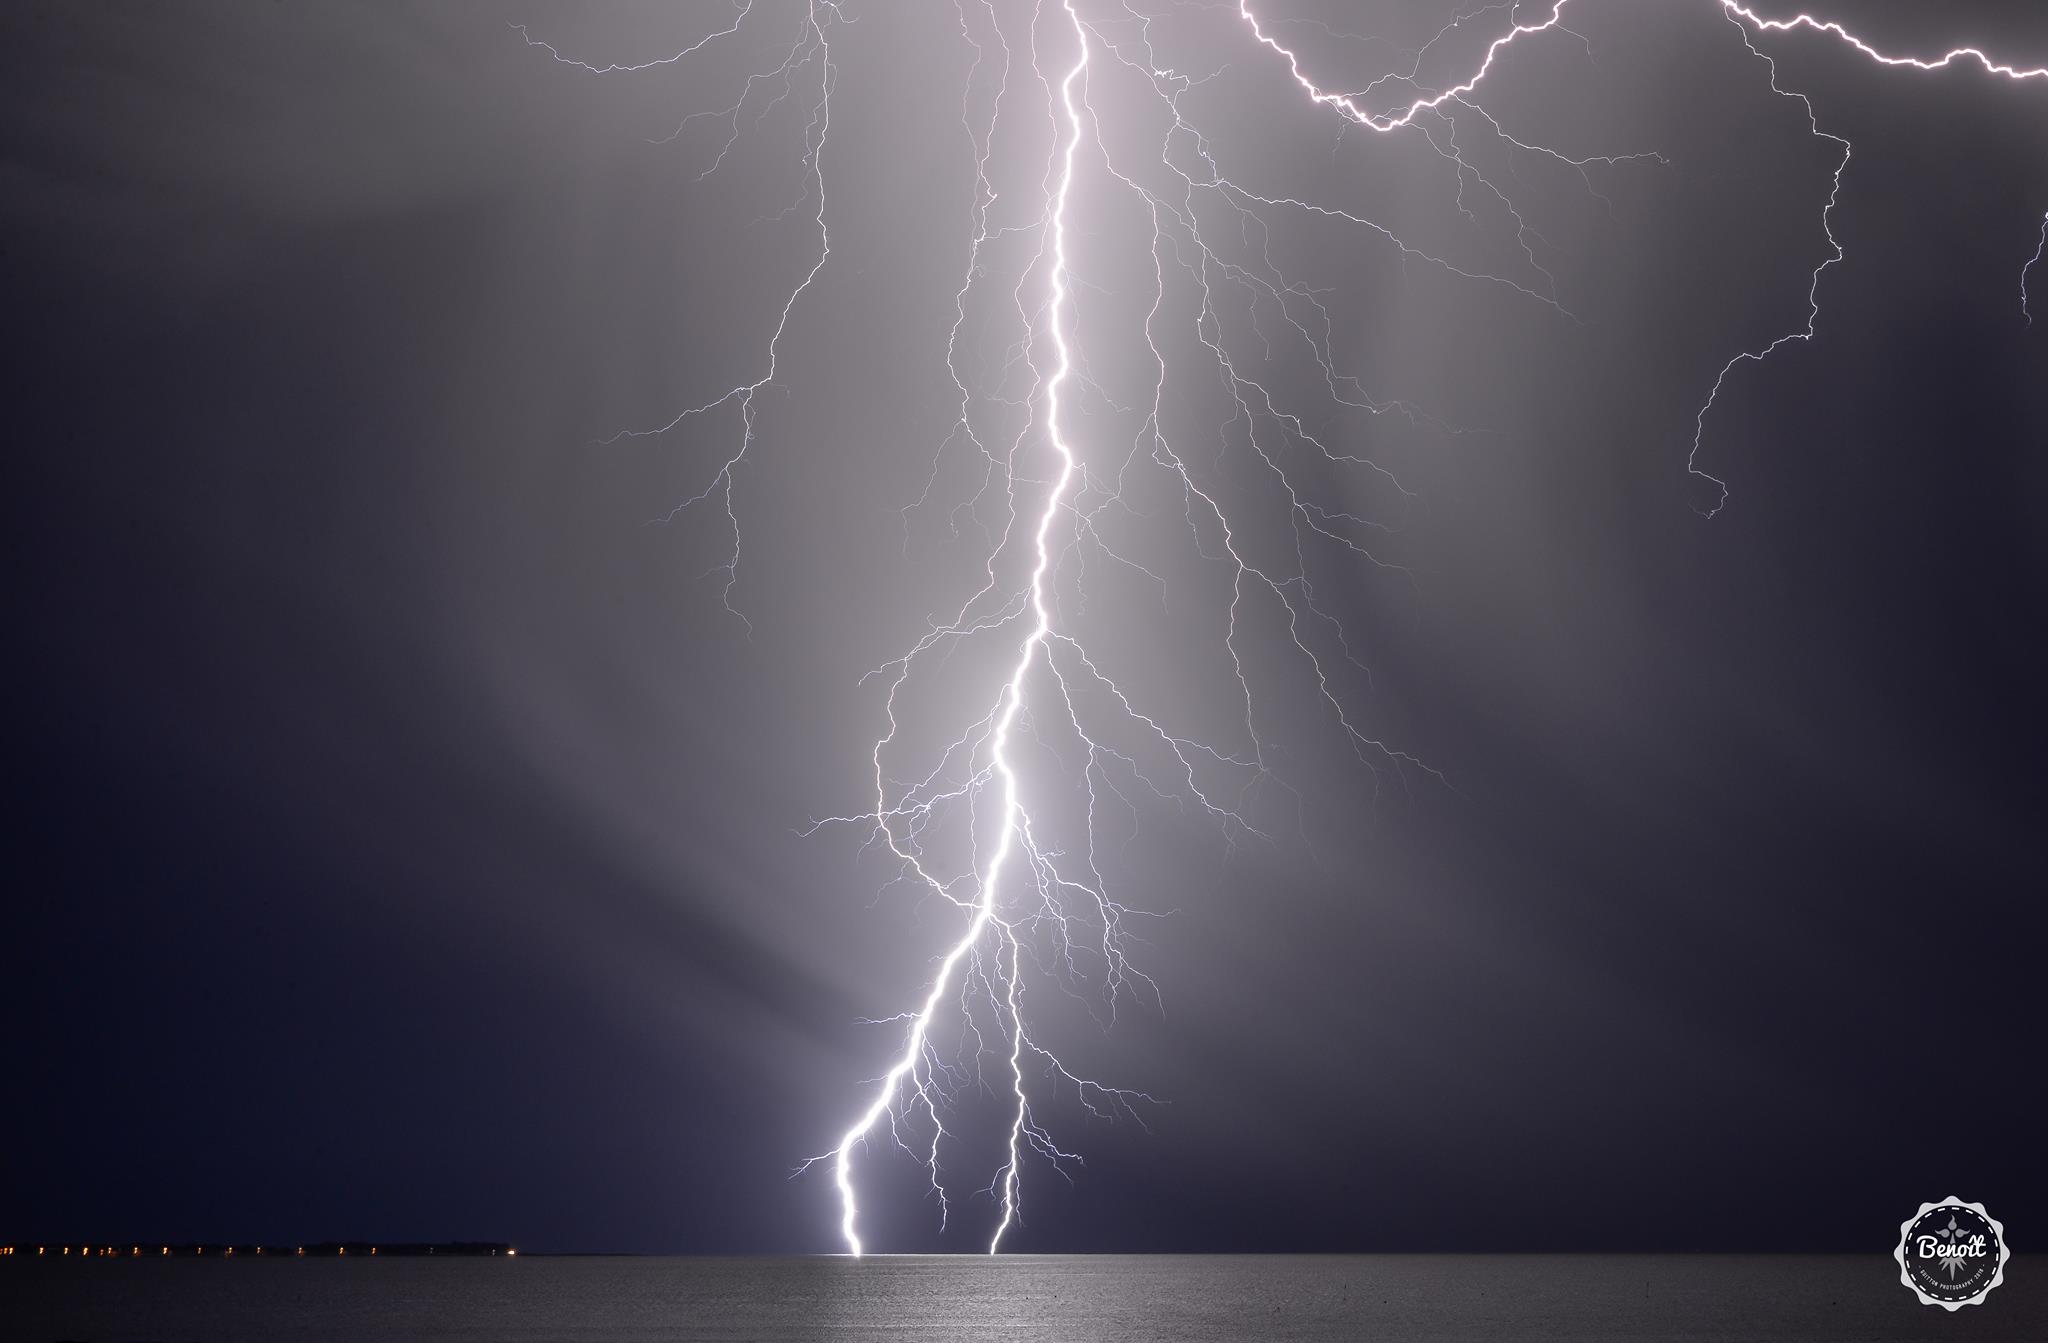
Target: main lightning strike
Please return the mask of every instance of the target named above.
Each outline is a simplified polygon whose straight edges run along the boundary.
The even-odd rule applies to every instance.
[[[983,1191],[995,1209],[990,1254],[1020,1222],[1022,1163],[1034,1153],[1059,1172],[1071,1160],[1032,1113],[1037,1078],[1070,1090],[1093,1115],[1131,1114],[1148,1097],[1077,1075],[1033,1034],[1025,1015],[1032,970],[1071,992],[1092,977],[1112,1012],[1124,992],[1156,990],[1124,953],[1131,909],[1112,897],[1095,853],[1100,814],[1112,801],[1136,816],[1127,788],[1191,808],[1233,837],[1258,835],[1244,800],[1274,782],[1244,626],[1256,608],[1276,617],[1301,685],[1362,764],[1440,779],[1422,760],[1369,734],[1346,701],[1345,678],[1368,674],[1345,628],[1318,594],[1317,555],[1334,554],[1399,574],[1374,541],[1397,530],[1388,520],[1319,501],[1311,472],[1357,471],[1404,505],[1413,497],[1388,468],[1339,446],[1314,420],[1357,413],[1443,428],[1429,411],[1369,392],[1342,359],[1322,291],[1283,271],[1272,255],[1273,220],[1284,217],[1343,228],[1452,284],[1484,284],[1574,322],[1538,249],[1548,245],[1508,191],[1471,159],[1460,131],[1576,173],[1595,197],[1593,170],[1664,161],[1655,151],[1579,156],[1512,136],[1478,101],[1488,76],[1520,45],[1553,34],[1586,40],[1563,22],[1568,0],[1523,23],[1506,2],[1458,15],[1399,67],[1352,93],[1321,87],[1254,0],[1237,0],[1223,18],[1277,60],[1306,102],[1376,135],[1413,134],[1451,166],[1459,215],[1475,228],[1489,209],[1512,231],[1521,260],[1501,270],[1458,260],[1454,248],[1424,247],[1356,209],[1299,197],[1226,171],[1187,97],[1222,72],[1181,70],[1157,53],[1154,14],[1123,0],[951,0],[961,39],[972,54],[960,111],[974,177],[962,276],[942,361],[959,399],[956,418],[905,521],[933,498],[949,452],[969,451],[981,484],[948,515],[955,540],[963,519],[980,527],[986,555],[970,595],[871,677],[885,686],[870,811],[814,824],[864,827],[909,881],[961,917],[916,1008],[884,1022],[904,1032],[890,1065],[833,1147],[803,1164],[831,1166],[846,1249],[864,1253],[855,1160],[882,1136],[925,1169],[943,1230],[953,1207],[945,1169],[956,1096],[999,1060],[1003,1158]],[[1169,726],[1084,643],[1061,608],[1062,567],[1095,556],[1165,586],[1116,528],[1139,512],[1130,495],[1141,473],[1156,472],[1179,497],[1193,554],[1223,571],[1230,596],[1219,639],[1243,718],[1236,744],[1208,744]],[[718,120],[728,132],[704,177],[779,103],[805,98],[803,195],[817,247],[780,301],[753,375],[656,426],[614,436],[658,436],[724,411],[737,417],[736,435],[706,484],[666,517],[716,499],[731,531],[721,596],[731,611],[741,552],[733,479],[758,441],[757,398],[780,377],[782,343],[800,304],[831,259],[825,157],[836,71],[830,30],[853,19],[842,0],[797,0],[798,22],[778,64],[749,73],[734,104],[684,118]],[[1152,374],[1147,404],[1124,406],[1089,371],[1074,235],[1083,156],[1149,223],[1152,297],[1141,326]],[[1754,38],[1801,30],[1836,39],[1880,66],[1928,72],[1964,64],[2012,81],[2048,80],[2048,68],[2022,68],[1964,46],[1933,59],[1888,55],[1837,23],[1804,14],[1772,20],[1736,0],[1712,0],[1768,70],[1770,91],[1802,103],[1812,134],[1840,147],[1821,224],[1830,252],[1811,272],[1803,325],[1722,365],[1696,415],[1687,471],[1725,489],[1697,466],[1709,415],[1734,369],[1817,334],[1822,276],[1845,256],[1831,226],[1854,147],[1822,128],[1809,98],[1779,86],[1777,65]],[[918,677],[966,644],[1010,638],[1006,676],[976,701],[985,711],[905,776],[896,765]],[[1081,749],[1082,833],[1063,845],[1018,746],[1056,728]],[[996,142],[1011,104],[1034,86],[1050,140],[1029,210],[999,216],[1020,193],[995,183]],[[1160,141],[1136,163],[1111,146],[1091,90],[1095,78],[1128,77],[1160,116]],[[740,0],[730,23],[658,60],[598,65],[517,31],[555,61],[600,76],[676,67],[762,23],[762,0]],[[962,352],[973,306],[1008,264],[1016,271],[1000,316],[1014,334],[1000,367],[976,374]],[[1175,387],[1199,373],[1222,395],[1232,415],[1207,453],[1191,452],[1171,422]],[[1420,79],[1426,55],[1461,26],[1505,10],[1508,24],[1460,78],[1429,88]],[[1255,545],[1221,461],[1234,450],[1288,523],[1281,545]],[[1081,397],[1136,420],[1122,459],[1075,437]],[[1305,406],[1266,369],[1279,361],[1278,340],[1319,372],[1321,406]],[[1038,49],[1048,13],[1072,56],[1048,75]],[[2048,250],[2048,221],[2020,276],[2021,311],[2030,324],[2029,274]],[[1170,309],[1176,293],[1193,309],[1176,333]],[[1195,368],[1168,354],[1176,337],[1195,353]],[[949,1059],[940,1028],[959,1038]]]
[[[994,1255],[1014,1219],[1020,1146],[1029,1120],[1022,1065],[1025,1036],[1021,1015],[1018,958],[1022,954],[1013,929],[997,917],[999,882],[1024,823],[1017,776],[1008,754],[1009,739],[1023,704],[1025,683],[1053,631],[1046,585],[1053,561],[1049,538],[1077,471],[1076,459],[1062,432],[1061,394],[1072,373],[1072,353],[1063,327],[1068,299],[1067,212],[1081,137],[1081,117],[1074,90],[1090,64],[1087,37],[1070,0],[1061,0],[1076,37],[1076,58],[1059,83],[1059,102],[1066,122],[1060,172],[1051,212],[1052,259],[1047,280],[1048,331],[1056,352],[1054,369],[1044,388],[1046,433],[1060,465],[1033,532],[1034,561],[1028,590],[1032,623],[1000,694],[1001,704],[990,739],[990,759],[1001,786],[1001,813],[995,845],[981,877],[979,896],[966,929],[942,961],[923,1006],[912,1020],[904,1050],[878,1087],[874,1099],[832,1151],[835,1179],[842,1201],[841,1230],[852,1255],[862,1254],[852,1170],[853,1154],[889,1110],[899,1089],[919,1065],[934,1016],[952,985],[953,976],[992,925],[1000,930],[1012,960],[1009,972],[1000,974],[1012,1036],[1007,1056],[1016,1106],[1007,1144],[1008,1159],[998,1175],[1001,1216],[987,1248]]]

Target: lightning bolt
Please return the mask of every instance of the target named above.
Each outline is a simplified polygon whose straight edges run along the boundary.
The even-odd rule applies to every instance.
[[[1733,0],[1717,0],[1726,12],[1758,30],[1783,32],[1803,28],[1835,37],[1876,63],[1890,67],[1906,67],[1925,72],[1944,69],[1959,61],[1974,62],[1987,73],[2015,80],[2048,79],[2048,66],[2024,68],[1998,60],[1976,47],[1958,47],[1932,59],[1885,54],[1838,23],[1802,13],[1783,19],[1766,19],[1752,9]]]
[[[1020,1145],[1031,1126],[1022,1063],[1027,1040],[1021,1011],[1019,974],[1022,951],[1015,927],[999,915],[1000,881],[1025,828],[1017,771],[1009,755],[1010,738],[1024,703],[1026,679],[1044,654],[1054,627],[1046,584],[1053,565],[1052,534],[1077,473],[1077,459],[1062,430],[1062,395],[1073,373],[1073,357],[1065,329],[1069,291],[1067,245],[1068,211],[1083,126],[1075,88],[1086,77],[1089,61],[1088,39],[1070,0],[1062,0],[1076,39],[1076,55],[1058,85],[1058,102],[1064,121],[1058,178],[1050,212],[1051,260],[1046,269],[1046,327],[1054,352],[1054,366],[1043,391],[1046,438],[1058,460],[1056,475],[1032,530],[1032,564],[1028,588],[1029,626],[1007,679],[1003,682],[989,743],[989,762],[1002,798],[996,841],[983,870],[967,927],[942,960],[921,1010],[912,1018],[902,1054],[882,1080],[870,1105],[843,1135],[833,1153],[834,1175],[842,1203],[841,1229],[851,1253],[861,1254],[853,1164],[854,1152],[886,1114],[902,1086],[910,1085],[936,1121],[936,1105],[919,1073],[934,1017],[962,966],[992,928],[1001,936],[995,968],[1010,1036],[1007,1058],[1015,1106],[1007,1140],[1007,1159],[997,1176],[1001,1216],[987,1247],[993,1255],[1015,1218]]]
[[[1599,176],[1665,162],[1655,150],[1575,154],[1514,135],[1480,103],[1487,78],[1525,44],[1564,38],[1592,47],[1565,22],[1566,0],[1521,21],[1512,2],[1466,11],[1359,90],[1323,88],[1286,32],[1301,25],[1251,1],[1145,10],[1131,0],[951,0],[952,27],[968,57],[959,118],[974,183],[942,365],[959,399],[922,491],[904,510],[905,530],[963,469],[975,487],[945,514],[948,541],[980,541],[964,599],[865,679],[881,689],[883,729],[873,746],[871,806],[809,827],[851,827],[952,924],[914,1008],[872,1024],[900,1032],[887,1065],[834,1145],[801,1165],[831,1169],[846,1249],[862,1254],[861,1158],[884,1141],[921,1168],[943,1232],[958,1202],[950,1177],[971,1096],[995,1101],[988,1253],[1022,1224],[1022,1173],[1031,1158],[1062,1175],[1080,1158],[1058,1145],[1033,1108],[1064,1096],[1095,1117],[1136,1119],[1152,1097],[1077,1073],[1031,1028],[1030,989],[1047,983],[1092,1004],[1105,1025],[1128,996],[1158,1002],[1158,988],[1128,957],[1137,909],[1113,896],[1099,851],[1114,815],[1134,827],[1142,805],[1172,806],[1214,824],[1230,844],[1270,838],[1265,819],[1294,795],[1275,771],[1262,683],[1280,675],[1376,780],[1444,782],[1424,760],[1370,732],[1354,704],[1371,673],[1323,590],[1333,564],[1406,576],[1388,550],[1414,497],[1389,467],[1346,446],[1358,424],[1388,418],[1422,432],[1461,433],[1427,408],[1371,392],[1351,366],[1325,295],[1275,260],[1274,237],[1287,226],[1340,230],[1436,284],[1489,287],[1552,322],[1577,322],[1544,258],[1551,248],[1513,192],[1523,165],[1573,174],[1597,198]],[[706,179],[783,103],[802,109],[800,190],[784,214],[806,219],[816,240],[773,309],[751,373],[657,424],[612,437],[659,437],[726,416],[734,422],[702,485],[657,521],[713,503],[729,534],[720,598],[735,617],[743,545],[735,487],[760,439],[759,400],[781,378],[783,340],[833,254],[827,195],[836,30],[857,20],[844,0],[742,1],[725,24],[657,59],[604,65],[575,58],[515,25],[527,45],[572,69],[601,77],[684,67],[753,40],[772,51],[727,106],[691,113],[660,143],[676,143],[700,124],[719,128]],[[1305,198],[1262,180],[1256,164],[1225,168],[1198,101],[1226,67],[1186,68],[1155,30],[1169,16],[1242,42],[1246,65],[1283,71],[1294,93],[1345,129],[1412,138],[1448,165],[1461,218],[1514,238],[1512,265],[1463,260],[1457,239],[1424,245],[1351,204]],[[1191,736],[1126,682],[1087,635],[1084,579],[1092,562],[1136,576],[1166,597],[1144,526],[1162,498],[1175,501],[1174,534],[1226,598],[1215,638],[1240,720],[1221,744]],[[1831,19],[1769,18],[1734,0],[1715,3],[1779,96],[1800,102],[1813,135],[1839,148],[1820,222],[1829,252],[1810,273],[1803,324],[1720,365],[1695,416],[1687,471],[1727,493],[1699,464],[1711,412],[1735,370],[1818,335],[1824,274],[1845,259],[1832,226],[1854,146],[1823,128],[1808,95],[1784,88],[1761,38],[1801,31],[1836,40],[1881,67],[1929,72],[1965,65],[2008,81],[2048,81],[2048,68],[2023,68],[1967,46],[1930,58],[1886,54]],[[1149,233],[1141,392],[1120,397],[1090,366],[1089,348],[1117,342],[1114,314],[1090,315],[1096,290],[1078,215],[1122,208]],[[910,727],[948,667],[986,657],[996,668],[972,687],[972,721],[921,752]],[[1468,25],[1501,25],[1463,73],[1425,81],[1431,53]],[[1327,503],[1317,485],[1351,479],[1382,507]],[[1225,408],[1213,442],[1189,427],[1205,395]],[[2048,221],[2020,275],[2021,311],[2031,325],[2028,275],[2048,250]],[[1042,126],[1043,160],[998,152],[998,141],[1028,144]],[[1246,519],[1285,517],[1278,544]],[[1284,369],[1311,370],[1307,392]]]
[[[2036,251],[2022,267],[2020,275],[2020,300],[2022,313],[2027,325],[2031,328],[2032,318],[2028,288],[2028,276],[2034,266],[2042,260],[2044,254],[2048,254],[2048,214],[2044,214]]]
[[[739,99],[720,112],[692,114],[667,140],[677,138],[692,121],[708,117],[727,124],[730,132],[711,164],[697,176],[700,183],[717,172],[742,134],[741,118],[751,109],[756,123],[777,104],[793,96],[795,80],[814,71],[816,89],[804,134],[803,160],[818,240],[817,254],[780,305],[758,378],[732,386],[708,401],[685,408],[657,427],[622,430],[603,441],[606,445],[629,438],[662,437],[687,422],[726,407],[736,407],[741,428],[736,443],[702,490],[676,504],[659,521],[671,522],[694,506],[715,499],[724,513],[732,539],[732,550],[714,571],[724,574],[721,598],[727,610],[751,630],[751,625],[732,603],[741,557],[741,525],[733,504],[735,473],[746,461],[756,440],[758,398],[778,377],[782,341],[799,302],[823,270],[832,252],[827,218],[824,158],[830,126],[830,91],[835,74],[828,33],[829,21],[842,18],[839,0],[807,0],[802,21],[779,66],[747,75]],[[511,25],[529,46],[546,52],[557,62],[598,75],[634,73],[673,66],[739,33],[755,9],[756,0],[744,0],[732,23],[666,57],[639,63],[596,65],[566,56],[550,44],[533,37],[523,25]],[[781,89],[757,108],[756,89],[770,90],[779,82]]]
[[[1846,257],[1832,229],[1832,216],[1840,198],[1843,178],[1854,152],[1848,139],[1822,131],[1809,97],[1778,87],[1776,62],[1758,50],[1744,32],[1744,45],[1769,66],[1772,92],[1798,100],[1804,108],[1814,135],[1838,144],[1842,155],[1834,170],[1829,197],[1820,219],[1831,254],[1812,271],[1807,294],[1808,314],[1804,327],[1781,336],[1758,350],[1740,352],[1721,368],[1695,420],[1695,434],[1687,462],[1688,473],[1711,484],[1718,491],[1717,503],[1701,512],[1712,518],[1726,502],[1726,483],[1698,468],[1707,418],[1730,373],[1743,362],[1762,362],[1780,347],[1793,342],[1811,342],[1815,337],[1820,316],[1819,290],[1823,273]],[[1932,59],[1886,55],[1836,22],[1801,13],[1785,19],[1767,19],[1734,0],[1718,0],[1730,21],[1766,33],[1805,29],[1836,38],[1879,65],[1927,72],[1941,70],[1959,61],[1975,62],[1987,73],[2016,81],[2048,79],[2048,67],[2021,68],[1995,59],[1975,47],[1956,48]],[[2026,272],[2021,272],[2021,307],[2031,325],[2031,313],[2027,313]]]

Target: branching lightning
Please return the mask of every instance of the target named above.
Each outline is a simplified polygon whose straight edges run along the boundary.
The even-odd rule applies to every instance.
[[[1045,984],[1094,1002],[1106,1021],[1131,994],[1157,1001],[1157,988],[1128,958],[1135,909],[1114,896],[1097,848],[1112,811],[1134,819],[1142,802],[1176,807],[1215,824],[1231,843],[1262,837],[1255,800],[1285,786],[1271,766],[1258,626],[1277,631],[1293,687],[1373,776],[1442,781],[1419,757],[1370,733],[1353,704],[1367,668],[1322,586],[1333,563],[1401,572],[1380,546],[1413,496],[1391,470],[1346,445],[1346,422],[1392,416],[1413,427],[1449,431],[1429,410],[1370,392],[1348,361],[1324,293],[1276,263],[1272,238],[1284,222],[1339,230],[1448,286],[1488,286],[1562,324],[1577,321],[1544,259],[1550,247],[1515,197],[1516,162],[1574,175],[1596,197],[1596,176],[1664,164],[1656,150],[1574,154],[1512,135],[1479,101],[1484,84],[1521,46],[1562,37],[1587,45],[1556,0],[1524,22],[1511,2],[1465,12],[1360,90],[1324,89],[1288,32],[1303,26],[1252,0],[1143,8],[1137,0],[952,0],[932,5],[967,55],[960,121],[974,183],[943,366],[959,398],[954,421],[906,518],[934,505],[948,470],[963,462],[977,487],[948,511],[950,534],[977,533],[982,561],[961,603],[868,677],[880,688],[884,729],[874,745],[871,806],[812,827],[855,827],[954,922],[916,1006],[876,1024],[901,1032],[888,1066],[834,1146],[803,1164],[831,1169],[846,1249],[864,1252],[859,1176],[871,1148],[900,1149],[924,1172],[942,1231],[956,1212],[964,1098],[993,1097],[1002,1119],[988,1183],[991,1254],[1020,1223],[1027,1162],[1064,1174],[1074,1162],[1033,1110],[1062,1095],[1096,1116],[1139,1118],[1150,1097],[1073,1072],[1033,1027],[1028,992]],[[723,414],[735,421],[704,484],[665,516],[715,502],[730,533],[721,594],[732,613],[743,551],[735,482],[759,442],[759,398],[781,378],[783,340],[834,253],[827,206],[836,31],[857,20],[847,0],[742,0],[727,23],[657,60],[586,63],[518,29],[530,47],[596,76],[678,68],[776,27],[776,61],[748,74],[734,103],[684,118],[721,128],[709,178],[779,105],[801,108],[802,193],[787,211],[808,220],[816,241],[777,303],[750,377],[628,436],[658,436]],[[1163,54],[1155,29],[1170,17],[1215,22],[1242,45],[1232,64],[1268,72],[1344,128],[1411,137],[1446,162],[1462,218],[1513,237],[1514,265],[1462,261],[1455,246],[1423,246],[1353,206],[1290,194],[1225,158],[1191,101],[1221,70],[1183,68]],[[1178,502],[1174,532],[1228,595],[1214,635],[1241,718],[1228,741],[1207,742],[1171,722],[1085,637],[1076,591],[1090,561],[1167,586],[1131,523],[1160,491]],[[1845,258],[1832,226],[1854,150],[1822,127],[1808,95],[1785,89],[1759,40],[1800,30],[1838,41],[1878,66],[1928,72],[1963,65],[2009,81],[2048,81],[2048,68],[2022,68],[1966,46],[1931,59],[1886,54],[1830,19],[1766,16],[1734,0],[1716,3],[1779,97],[1799,100],[1813,134],[1840,149],[1820,222],[1829,252],[1810,273],[1804,324],[1721,365],[1695,415],[1687,469],[1727,494],[1698,464],[1713,409],[1734,370],[1819,333],[1823,275]],[[1080,233],[1114,214],[1150,234],[1142,321],[1095,312]],[[906,729],[941,666],[991,650],[995,671],[974,692],[970,721],[919,755]],[[1120,394],[1091,370],[1090,350],[1127,336],[1142,340],[1146,387]],[[1487,23],[1498,31],[1460,76],[1425,83],[1425,61],[1462,29]],[[1386,503],[1390,517],[1324,499],[1316,484],[1349,475]],[[1226,417],[1214,443],[1195,442],[1180,406],[1214,397]],[[2048,249],[2048,221],[2020,274],[2020,309],[2031,325],[2028,276]],[[1044,157],[1019,168],[997,142],[1033,143],[1042,134]],[[991,328],[1006,332],[996,365],[972,357]],[[1248,514],[1287,519],[1281,539],[1254,533]],[[1485,167],[1472,148],[1482,139],[1507,169]],[[1278,369],[1312,369],[1308,394]]]
[[[2022,268],[2020,276],[2020,304],[2022,313],[2027,325],[2031,327],[2033,319],[2031,311],[2028,287],[2028,277],[2034,266],[2040,263],[2044,255],[2048,253],[2048,215],[2044,215],[2036,250]]]

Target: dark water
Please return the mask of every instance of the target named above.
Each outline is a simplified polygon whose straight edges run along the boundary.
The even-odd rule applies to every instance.
[[[801,1259],[529,1258],[468,1260],[32,1261],[0,1265],[0,1338],[8,1340],[488,1340],[1030,1340],[1201,1343],[1208,1340],[1779,1340],[2048,1340],[2048,1259],[2017,1257],[1987,1304],[1953,1314],[1917,1304],[1885,1257],[1644,1256],[1076,1257]]]

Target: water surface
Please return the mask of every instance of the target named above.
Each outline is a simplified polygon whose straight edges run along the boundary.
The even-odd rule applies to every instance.
[[[1886,1256],[1060,1256],[729,1259],[523,1257],[511,1259],[16,1260],[0,1268],[0,1339],[38,1340],[358,1343],[365,1340],[744,1340],[755,1343],[813,1340],[1031,1340],[1052,1343],[1203,1343],[1227,1340],[1686,1340],[1690,1343],[1750,1343],[1757,1340],[2048,1340],[2048,1258],[2016,1257],[1987,1304],[1953,1314],[1916,1303]]]

